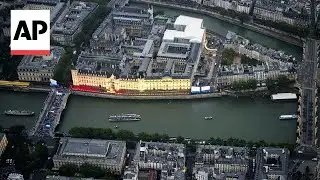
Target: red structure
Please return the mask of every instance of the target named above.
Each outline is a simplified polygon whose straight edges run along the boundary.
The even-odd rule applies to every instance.
[[[84,85],[80,85],[78,86],[72,85],[71,88],[72,90],[86,92],[100,93],[103,92],[99,89],[94,87]]]

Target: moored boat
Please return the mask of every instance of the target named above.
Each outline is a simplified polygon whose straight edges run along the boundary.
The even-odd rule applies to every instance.
[[[34,114],[34,112],[26,110],[6,110],[8,111],[4,111],[5,116],[6,115],[17,116],[33,116]]]

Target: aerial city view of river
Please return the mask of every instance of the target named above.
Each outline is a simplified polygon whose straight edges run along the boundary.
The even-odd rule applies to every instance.
[[[200,138],[219,137],[223,138],[234,137],[243,138],[247,140],[263,140],[271,142],[282,142],[295,143],[296,121],[280,121],[279,116],[283,114],[295,114],[297,110],[297,102],[275,103],[268,99],[233,98],[227,97],[203,100],[168,101],[132,101],[103,99],[77,96],[71,95],[68,101],[67,107],[60,122],[60,127],[57,131],[66,132],[73,127],[89,127],[112,128],[117,126],[121,129],[126,129],[135,132],[149,132],[166,133],[171,136],[181,136],[193,138]],[[16,124],[24,125],[28,128],[32,127],[44,103],[47,93],[22,93],[6,91],[0,91],[0,125],[4,127],[9,127]],[[171,9],[155,7],[155,10],[162,10],[169,15],[178,15],[183,14],[191,16],[203,18],[205,27],[210,30],[220,35],[225,35],[228,30],[235,32],[253,41],[267,46],[271,48],[282,50],[301,59],[301,48],[283,42],[230,24],[219,20],[201,15]],[[107,116],[120,113],[133,113],[140,114],[142,118],[141,121],[126,123],[110,123]],[[25,109],[33,111],[37,114],[31,117],[12,117],[3,115],[2,112],[9,109]],[[205,120],[204,116],[212,116],[213,120]]]

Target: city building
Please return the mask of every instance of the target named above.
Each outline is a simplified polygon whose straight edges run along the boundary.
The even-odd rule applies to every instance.
[[[61,138],[57,152],[53,158],[54,165],[54,169],[59,169],[59,167],[65,164],[71,163],[80,166],[85,163],[88,163],[99,167],[105,169],[107,169],[117,174],[121,174],[124,166],[125,161],[126,149],[126,142],[122,141],[102,140],[92,139],[68,138]]]
[[[138,177],[139,170],[138,166],[130,165],[126,167],[124,171],[124,173],[123,180],[139,180]]]
[[[7,180],[24,180],[23,175],[15,173],[13,173],[9,174],[9,176],[7,178]]]
[[[25,4],[24,9],[27,10],[50,10],[51,13],[50,14],[51,23],[54,23],[69,4],[69,1],[65,2],[63,2],[59,0],[25,0]]]
[[[5,150],[8,144],[8,141],[5,134],[1,133],[0,134],[1,139],[0,142],[0,157]]]
[[[210,145],[198,145],[196,155],[195,165],[193,169],[193,173],[194,173],[197,180],[205,180],[210,178],[220,179],[224,179],[227,177],[231,178],[232,177],[236,179],[240,179],[245,176],[249,169],[249,164],[248,149],[243,147],[220,146]]]
[[[59,17],[56,22],[51,29],[51,35],[53,40],[63,45],[70,45],[78,33],[80,33],[82,29],[83,23],[85,20],[87,18],[96,10],[98,6],[96,3],[82,2],[78,1],[74,1],[71,5],[66,8]]]
[[[153,17],[153,10],[152,6],[147,9],[141,8],[142,7],[127,6],[123,6],[125,7],[115,9],[111,14],[112,14],[112,21],[114,26],[116,27],[120,27],[125,28],[125,29],[129,36],[134,37],[147,37],[152,27],[154,18]]]
[[[74,177],[59,176],[54,176],[55,175],[51,176],[46,176],[46,180],[100,180],[98,179],[92,178],[88,178]]]
[[[245,55],[250,58],[255,59],[259,61],[265,62],[269,61],[274,62],[280,62],[278,61],[285,62],[289,62],[291,63],[297,60],[291,55],[286,54],[282,51],[278,51],[270,48],[265,47],[260,44],[255,43],[251,43],[250,40],[238,35],[234,32],[228,31],[224,45],[225,48],[233,49],[236,52],[242,55]]]
[[[90,42],[90,48],[81,52],[78,58],[76,68],[71,71],[74,90],[93,89],[92,91],[132,95],[136,94],[143,95],[184,94],[190,94],[191,82],[201,54],[205,37],[205,30],[203,27],[203,20],[186,16],[178,16],[173,24],[170,19],[161,17],[153,18],[152,7],[145,10],[138,9],[134,7],[125,7],[118,9],[116,8],[102,23],[94,33]],[[138,28],[130,29],[127,25],[132,23],[133,19],[142,23],[137,23]],[[167,26],[173,26],[169,29],[166,29]]]
[[[289,153],[290,153],[288,149],[275,148],[271,148],[267,147],[269,148],[260,148],[257,150],[256,163],[256,169],[254,178],[255,180],[268,179],[273,179],[286,180],[288,177],[288,167]]]
[[[17,70],[18,76],[20,81],[25,81],[44,82],[49,82],[50,80],[53,76],[56,68],[65,51],[62,47],[56,46],[51,46],[50,55],[46,56],[24,56],[18,66]]]
[[[221,86],[226,86],[231,84],[236,81],[246,81],[250,79],[255,79],[260,83],[264,83],[268,79],[275,79],[281,75],[287,76],[292,79],[296,79],[296,70],[294,65],[295,59],[292,55],[288,55],[281,51],[277,51],[273,49],[267,48],[259,44],[251,44],[249,40],[242,37],[234,33],[229,31],[226,36],[226,39],[224,43],[224,47],[228,49],[233,49],[237,54],[244,55],[249,58],[254,59],[261,62],[259,64],[254,66],[245,64],[233,64],[230,66],[222,66],[219,70],[219,76],[217,79],[217,83]]]
[[[219,71],[218,74],[217,81],[218,85],[223,86],[227,86],[232,85],[232,83],[240,81],[247,81],[251,79],[253,79],[257,80],[257,83],[261,83],[261,84],[265,83],[267,79],[275,79],[282,75],[285,76],[289,77],[290,79],[294,79],[295,77],[295,73],[291,73],[290,70],[293,67],[286,63],[276,62],[265,62],[260,65],[252,66],[251,66],[244,64],[233,64],[230,66],[222,66]]]
[[[185,145],[181,144],[175,144],[152,142],[145,142],[139,141],[141,142],[137,145],[137,149],[133,161],[133,165],[139,168],[139,180],[148,177],[153,180],[156,175],[156,171],[151,171],[156,170],[161,171],[159,175],[160,179],[171,180],[185,180],[185,173],[184,175],[185,168],[185,162],[186,158],[185,151]],[[140,170],[151,170],[146,172]],[[141,175],[140,172],[141,171]]]

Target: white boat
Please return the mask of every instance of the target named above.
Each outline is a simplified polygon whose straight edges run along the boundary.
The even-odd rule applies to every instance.
[[[141,116],[136,114],[122,114],[118,115],[113,115],[109,116],[109,121],[112,122],[130,121],[139,121],[141,120]]]
[[[291,120],[299,118],[298,117],[298,115],[281,115],[279,118],[279,120]]]
[[[209,117],[205,117],[205,120],[210,120],[214,118],[211,116],[207,116]]]

